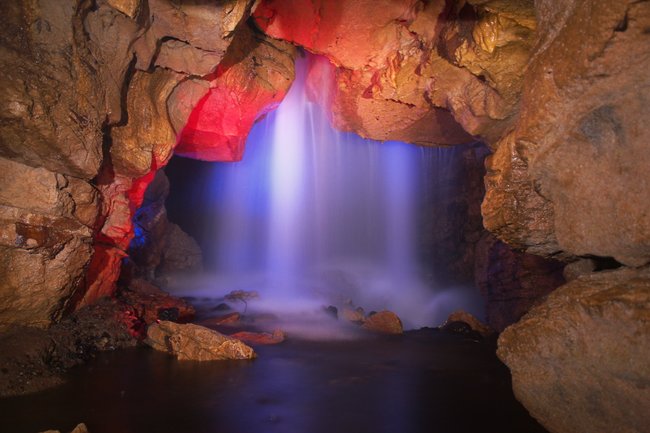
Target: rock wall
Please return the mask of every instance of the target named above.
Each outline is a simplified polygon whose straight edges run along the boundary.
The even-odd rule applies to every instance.
[[[227,0],[211,3],[162,0],[115,0],[50,2],[42,0],[23,0],[0,4],[0,15],[5,29],[0,36],[0,64],[4,94],[0,104],[0,164],[2,168],[0,200],[0,330],[13,323],[46,326],[67,312],[113,293],[120,267],[133,235],[132,218],[157,170],[166,164],[179,141],[185,146],[188,142],[183,133],[190,118],[197,119],[196,104],[218,87],[222,94],[242,95],[257,91],[258,97],[245,101],[249,122],[243,125],[233,118],[221,125],[243,140],[254,120],[283,98],[293,78],[293,46],[257,34],[245,24],[252,2],[247,0]],[[210,158],[207,148],[205,154],[196,151],[192,156]],[[236,154],[227,154],[223,160],[237,160]],[[232,66],[218,71],[219,63]],[[238,72],[232,77],[226,69]]]
[[[520,322],[508,328],[499,338],[498,355],[511,369],[516,397],[552,432],[616,432],[627,433],[648,431],[648,408],[650,404],[650,366],[648,362],[650,322],[650,269],[644,268],[640,270],[626,269],[596,273],[579,278],[552,292],[545,303],[532,309]]]
[[[616,261],[629,269],[583,277],[559,289],[501,338],[500,353],[513,371],[515,392],[537,418],[553,432],[611,430],[608,424],[583,409],[602,410],[617,422],[626,409],[646,401],[648,347],[634,339],[645,335],[647,277],[642,269],[650,263],[650,157],[645,149],[650,133],[645,124],[650,100],[650,3],[646,1],[550,0],[399,0],[259,0],[184,1],[170,0],[22,0],[0,3],[3,28],[0,43],[0,175],[0,330],[15,323],[45,327],[66,312],[111,294],[133,233],[132,219],[155,172],[165,165],[173,152],[209,160],[239,160],[245,138],[255,119],[281,101],[293,77],[294,43],[327,58],[310,70],[312,96],[327,108],[336,127],[380,140],[396,139],[424,145],[450,145],[483,139],[493,151],[487,162],[486,195],[482,206],[483,224],[502,242],[527,253],[571,261],[581,258]],[[524,280],[516,265],[533,260],[507,250],[496,239],[484,237],[483,248],[494,260],[481,267],[489,274]],[[633,414],[619,424],[631,431],[643,431],[644,417]],[[592,388],[575,379],[587,371],[598,381]],[[511,295],[528,299],[528,288],[521,284]],[[535,362],[537,375],[524,373],[527,362]],[[543,275],[533,273],[530,286],[539,286]],[[569,322],[555,321],[561,311],[573,318]],[[249,15],[265,36],[245,23]],[[575,351],[568,343],[597,350]],[[602,331],[603,343],[590,338]]]

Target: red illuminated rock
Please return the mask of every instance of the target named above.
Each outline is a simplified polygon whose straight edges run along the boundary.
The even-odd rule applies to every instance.
[[[362,328],[374,332],[384,334],[403,334],[403,327],[400,318],[393,312],[384,310],[370,315],[365,319],[362,325]]]
[[[148,326],[146,343],[155,349],[174,355],[178,360],[208,361],[232,359],[251,359],[257,356],[252,348],[236,339],[228,337],[208,328],[192,324],[179,324],[167,321],[163,321]]]
[[[602,272],[580,277],[551,293],[543,304],[535,307],[516,324],[509,327],[501,335],[498,342],[498,355],[511,369],[515,395],[538,420],[550,431],[559,433],[580,432],[643,432],[647,430],[650,394],[646,385],[650,380],[650,340],[648,336],[650,332],[650,271],[646,268],[641,270],[624,269],[611,272]]]
[[[273,40],[255,33],[246,26],[242,26],[238,30],[227,54],[210,82],[210,89],[196,104],[181,132],[176,153],[183,156],[212,161],[239,161],[242,156],[247,135],[256,119],[277,106],[286,93],[294,77],[293,61],[294,49],[290,44]]]
[[[240,313],[236,312],[232,312],[227,314],[209,318],[201,321],[201,325],[206,326],[212,326],[227,325],[236,323],[240,321],[241,317]]]
[[[145,280],[141,279],[133,279],[128,284],[126,288],[120,290],[119,296],[120,300],[133,309],[138,317],[142,319],[146,324],[151,324],[158,320],[170,320],[183,323],[194,319],[195,309],[184,300],[176,298]]]

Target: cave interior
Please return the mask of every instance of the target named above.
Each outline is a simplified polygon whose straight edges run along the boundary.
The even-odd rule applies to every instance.
[[[589,433],[596,432],[647,433],[650,422],[650,143],[650,2],[625,0],[113,0],[17,0],[0,4],[0,81],[5,97],[0,99],[0,408],[7,431],[122,432],[300,432],[341,431]]]

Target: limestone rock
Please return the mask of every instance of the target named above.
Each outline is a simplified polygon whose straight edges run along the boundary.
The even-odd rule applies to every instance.
[[[253,13],[256,24],[267,34],[299,44],[311,51],[328,57],[337,69],[323,91],[323,73],[313,80],[320,91],[318,100],[325,110],[332,113],[332,124],[340,129],[353,131],[365,137],[381,140],[399,140],[421,144],[447,145],[473,141],[467,132],[495,141],[507,126],[515,108],[521,87],[521,69],[528,59],[534,29],[534,13],[530,2],[518,2],[518,8],[505,6],[505,2],[491,2],[487,5],[466,5],[474,13],[472,21],[465,15],[457,20],[462,23],[470,22],[469,38],[464,30],[445,24],[455,20],[453,11],[461,6],[444,2],[388,1],[322,2],[317,5],[300,0],[281,2],[266,0],[258,3]],[[503,37],[493,41],[499,47],[489,52],[481,51],[471,37],[471,23],[482,29],[489,28]],[[491,27],[479,22],[478,14],[493,16],[482,23],[496,23]],[[439,54],[454,51],[445,58]]]
[[[223,57],[223,53],[217,53],[200,49],[178,40],[167,40],[162,43],[159,54],[156,58],[156,65],[161,67],[170,69],[177,72],[190,75],[203,76],[207,75],[213,72]]]
[[[507,242],[527,248],[530,252],[549,255],[564,251],[567,255],[612,257],[628,266],[639,266],[650,261],[650,205],[646,199],[650,193],[649,155],[644,145],[650,138],[648,129],[643,124],[648,115],[649,80],[647,70],[650,64],[646,30],[650,22],[650,6],[645,2],[564,2],[536,1],[539,38],[524,80],[520,115],[512,133],[500,142],[489,169],[484,213],[486,226]]]
[[[84,30],[88,36],[88,49],[99,64],[97,75],[103,88],[104,104],[103,109],[106,114],[106,123],[112,125],[125,121],[127,113],[123,113],[123,91],[127,84],[127,75],[134,56],[133,44],[141,35],[143,31],[130,14],[136,14],[139,7],[139,2],[122,0],[123,1],[113,1],[111,5],[101,4],[85,16],[84,23]]]
[[[111,130],[111,134],[113,141],[110,152],[113,168],[117,174],[133,178],[140,177],[166,164],[176,144],[176,135],[171,125],[167,111],[167,99],[182,77],[178,74],[160,69],[156,69],[153,73],[136,72],[130,83],[127,96],[127,108],[129,115],[129,122],[124,126],[116,127]]]
[[[226,51],[233,33],[240,22],[244,17],[248,8],[249,0],[224,0],[217,2],[206,2],[199,0],[194,0],[179,2],[168,0],[149,0],[148,2],[152,23],[151,31],[159,40],[166,37],[186,42],[193,46],[204,50],[222,53]]]
[[[374,332],[384,334],[403,334],[403,328],[402,323],[398,316],[393,312],[384,310],[370,315],[365,319],[362,325],[362,328]]]
[[[494,334],[494,330],[488,326],[483,323],[473,315],[467,312],[462,310],[458,310],[451,313],[448,317],[446,321],[442,326],[442,328],[454,322],[462,322],[466,324],[474,331],[478,333],[483,337],[488,337]]]
[[[107,0],[107,2],[110,6],[126,15],[127,16],[133,19],[136,17],[141,7],[141,0]]]
[[[238,340],[223,335],[215,331],[193,324],[186,324],[182,325],[166,321],[162,321],[148,326],[146,343],[157,350],[169,353],[182,360],[207,361],[233,359],[253,359],[256,355],[252,348]]]
[[[43,327],[60,317],[68,301],[82,285],[85,270],[92,253],[92,230],[98,211],[98,191],[84,181],[51,172],[43,168],[34,168],[12,161],[0,158],[0,268],[0,305],[0,330],[12,323]]]
[[[197,159],[216,161],[237,161],[242,158],[247,135],[255,120],[274,108],[284,97],[294,77],[293,57],[296,49],[288,43],[274,40],[255,32],[247,26],[241,26],[235,34],[233,42],[210,83],[210,90],[200,101],[193,110],[182,130],[176,150],[176,154]]]
[[[101,67],[88,50],[88,41],[84,33],[82,18],[93,5],[75,0],[64,0],[57,2],[23,0],[0,3],[3,29],[0,45],[0,88],[4,89],[0,103],[0,155],[24,164],[89,180],[96,175],[102,159],[102,125],[105,118],[104,99],[104,86],[95,72]]]
[[[515,396],[546,428],[555,433],[605,432],[638,433],[647,431],[650,402],[650,392],[647,385],[650,381],[650,341],[648,337],[650,330],[650,270],[646,268],[640,270],[624,269],[582,276],[551,293],[543,304],[535,307],[516,324],[506,329],[498,340],[498,355],[511,369]]]

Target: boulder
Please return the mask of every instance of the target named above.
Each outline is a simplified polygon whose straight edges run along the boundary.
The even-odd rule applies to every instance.
[[[216,331],[194,324],[179,324],[167,321],[160,321],[149,326],[145,342],[156,350],[163,351],[175,356],[178,360],[207,361],[233,359],[251,359],[256,357],[254,350],[239,340],[221,334]]]
[[[449,315],[446,321],[442,326],[443,330],[444,329],[449,326],[453,323],[457,322],[461,322],[466,324],[470,327],[472,331],[479,333],[483,337],[488,337],[494,335],[495,331],[488,326],[483,323],[473,315],[469,313],[462,310],[457,310]]]
[[[650,405],[650,338],[650,268],[598,272],[580,277],[552,292],[544,303],[531,309],[518,323],[507,328],[498,339],[498,355],[511,369],[515,396],[541,424],[553,433],[577,433],[606,432],[639,433],[648,431],[648,409]]]
[[[402,322],[396,314],[390,311],[385,310],[369,315],[362,324],[362,328],[370,331],[382,334],[403,334],[403,329]]]
[[[363,323],[365,319],[365,315],[363,309],[357,308],[352,308],[349,304],[340,309],[338,313],[338,317],[349,322],[359,324]]]

